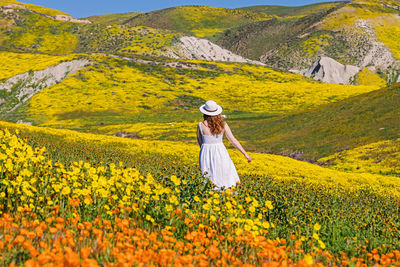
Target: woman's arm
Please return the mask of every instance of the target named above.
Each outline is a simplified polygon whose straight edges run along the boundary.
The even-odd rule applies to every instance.
[[[225,123],[224,130],[225,130],[225,134],[227,138],[233,146],[237,149],[245,156],[249,163],[253,160],[252,159],[246,152],[243,148],[240,143],[234,136],[232,133],[230,128],[227,123]]]
[[[198,125],[197,130],[197,140],[200,147],[201,147],[202,143],[202,138],[200,130],[200,125]]]

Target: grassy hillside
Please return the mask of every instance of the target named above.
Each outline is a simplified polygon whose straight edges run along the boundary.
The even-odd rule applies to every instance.
[[[283,6],[263,5],[244,7],[239,9],[247,10],[254,12],[259,12],[264,13],[268,15],[282,17],[300,17],[309,15],[326,11],[343,3],[345,1],[336,1],[334,2],[328,2],[318,3],[302,6]]]
[[[278,49],[282,44],[291,43],[300,35],[304,33],[308,28],[314,24],[319,22],[327,13],[322,13],[317,15],[313,15],[301,18],[274,18],[270,20],[250,24],[225,31],[223,34],[219,35],[216,42],[220,45],[229,49],[236,53],[251,59],[258,60],[267,52],[273,50]],[[290,60],[287,61],[282,63],[290,64]],[[279,62],[278,60],[275,65],[279,67]],[[299,60],[303,60],[300,57]]]
[[[400,59],[400,46],[393,40],[397,40],[400,36],[400,21],[398,18],[398,8],[400,8],[400,3],[386,0],[379,2],[370,0],[368,1],[353,1],[349,3],[343,8],[327,17],[320,26],[320,28],[330,30],[336,31],[343,28],[350,30],[358,20],[362,19],[366,21],[371,25],[373,30],[379,41],[388,46],[393,54],[398,59]],[[358,30],[353,28],[353,32]]]
[[[0,17],[10,22],[11,26],[6,29],[1,29],[5,32],[6,38],[2,40],[1,45],[3,49],[25,52],[38,52],[50,54],[66,54],[74,52],[76,49],[78,41],[78,36],[73,33],[76,26],[72,23],[59,21],[49,18],[24,10],[17,11],[14,11],[10,16],[0,12]]]
[[[6,115],[10,119],[22,119],[36,124],[69,127],[69,128],[82,127],[96,128],[104,124],[121,124],[143,122],[170,122],[187,121],[192,122],[199,119],[198,107],[208,99],[214,99],[223,106],[227,115],[234,118],[247,117],[263,118],[309,108],[340,100],[377,89],[373,86],[350,86],[334,84],[324,84],[300,75],[280,72],[261,66],[236,63],[219,63],[196,61],[180,61],[180,67],[170,67],[167,62],[158,65],[151,62],[147,64],[102,56],[89,56],[92,65],[78,72],[62,82],[40,92],[13,113]]]
[[[396,176],[400,176],[400,167],[399,163],[400,159],[400,138],[395,140],[387,140],[374,143],[348,150],[343,151],[335,154],[318,160],[321,163],[327,164],[328,167],[333,169],[352,172],[362,173],[366,172]]]
[[[61,11],[48,8],[36,5],[30,4],[25,3],[14,0],[0,0],[0,6],[14,5],[18,5],[24,8],[24,7],[36,12],[43,14],[52,16],[61,15],[70,15],[66,13]]]
[[[248,8],[252,10],[263,10],[269,14],[274,12],[284,17],[276,16],[276,19],[270,22],[259,22],[228,30],[218,36],[217,43],[241,55],[260,60],[270,66],[287,70],[293,69],[302,70],[309,68],[316,60],[318,56],[323,55],[331,57],[343,64],[355,65],[364,68],[370,66],[377,67],[374,72],[390,84],[397,81],[400,70],[399,62],[391,64],[396,59],[400,59],[400,48],[396,40],[400,38],[400,21],[398,17],[399,2],[386,1],[355,1],[331,3],[292,8],[276,7],[258,7]],[[376,42],[382,43],[387,47],[385,53],[384,48],[376,48],[382,46]],[[390,59],[392,53],[395,59]]]
[[[295,113],[281,118],[254,121],[238,122],[235,126],[235,130],[242,139],[246,140],[259,151],[269,151],[277,153],[290,154],[294,152],[303,153],[304,158],[313,160],[333,154],[341,150],[353,148],[382,140],[395,139],[400,137],[400,83],[389,87],[327,105],[318,107],[309,111]]]
[[[352,1],[325,16],[323,20],[313,28],[309,29],[290,42],[283,44],[280,48],[266,56],[265,60],[277,67],[288,69],[290,68],[303,69],[310,65],[315,60],[316,56],[323,54],[331,57],[343,64],[350,64],[365,67],[365,62],[368,58],[372,48],[376,46],[376,42],[381,42],[387,47],[396,59],[400,59],[399,49],[398,44],[393,40],[397,40],[400,27],[400,21],[397,16],[398,10],[389,7],[385,2],[369,1]],[[397,80],[399,69],[398,63],[387,67],[384,62],[380,62],[378,58],[369,62],[369,64],[377,67],[378,71],[384,79],[391,83]],[[373,56],[378,57],[384,53],[383,52]]]
[[[310,57],[314,58],[316,51],[321,50],[318,45],[319,41],[313,41],[318,44],[310,49],[308,44],[299,43],[300,40],[306,40],[316,38],[321,35],[326,35],[326,31],[317,32],[313,27],[323,20],[327,15],[342,7],[346,3],[342,2],[319,4],[301,7],[288,8],[292,13],[288,16],[275,16],[273,20],[262,22],[258,22],[228,30],[218,36],[217,43],[239,54],[253,59],[266,61],[265,55],[267,54],[272,58],[266,64],[280,68],[289,69],[299,66],[308,66]],[[334,44],[337,50],[342,49],[343,45],[338,42]],[[293,53],[292,57],[297,59],[286,58],[288,53]],[[286,10],[282,7],[277,7],[277,10]],[[271,7],[271,12],[276,9]],[[310,11],[309,15],[306,11]],[[264,7],[257,7],[261,9]]]
[[[84,18],[82,19],[87,19],[92,22],[95,23],[101,24],[110,25],[116,24],[121,25],[128,20],[142,13],[138,12],[130,12],[128,13],[108,14],[102,15],[92,16]]]
[[[0,66],[0,81],[10,78],[16,75],[31,71],[41,70],[51,66],[56,65],[62,61],[74,59],[74,56],[52,56],[40,54],[20,53],[7,52],[3,51],[4,52],[0,52],[0,62],[3,62]]]
[[[163,30],[159,30],[146,27],[121,27],[117,25],[110,26],[99,24],[85,24],[68,22],[55,20],[27,10],[19,9],[14,9],[14,12],[8,13],[0,12],[0,34],[3,38],[0,39],[0,49],[9,51],[26,52],[36,52],[50,54],[67,54],[76,52],[83,53],[108,53],[132,56],[132,55],[159,56],[163,56],[169,53],[170,48],[179,34]]]
[[[128,21],[126,24],[138,26],[147,26],[157,28],[172,30],[185,33],[192,34],[199,37],[210,37],[227,29],[258,21],[267,20],[271,18],[264,14],[242,10],[200,6],[182,6],[145,13],[137,16]]]

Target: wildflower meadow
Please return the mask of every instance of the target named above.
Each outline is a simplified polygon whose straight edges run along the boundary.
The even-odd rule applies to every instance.
[[[360,185],[359,179],[363,174],[344,173],[327,169],[325,174],[313,176],[313,172],[326,169],[308,163],[297,167],[289,159],[270,166],[257,166],[258,172],[245,167],[241,174],[242,181],[236,188],[216,192],[211,183],[201,176],[196,164],[172,154],[174,142],[162,140],[158,143],[79,133],[67,130],[47,129],[2,122],[0,134],[1,215],[0,224],[0,236],[1,264],[15,266],[85,266],[176,265],[180,266],[239,265],[289,265],[294,266],[321,265],[399,265],[399,219],[398,214],[400,181],[389,176],[372,175]],[[187,145],[186,150],[196,154],[196,147]],[[301,168],[304,177],[297,177],[295,168]],[[275,167],[275,177],[266,171]],[[142,142],[147,152],[135,143]],[[157,146],[164,149],[163,153],[157,150]],[[369,179],[381,179],[381,183]]]

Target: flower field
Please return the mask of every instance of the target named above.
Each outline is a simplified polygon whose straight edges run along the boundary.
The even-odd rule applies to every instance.
[[[319,159],[319,161],[328,163],[330,168],[338,170],[362,173],[373,173],[396,176],[400,176],[400,168],[399,164],[400,156],[400,139],[395,140],[387,140],[374,143],[337,153],[331,156]]]
[[[16,75],[31,71],[41,70],[56,64],[60,63],[61,61],[74,59],[74,55],[66,56],[52,56],[40,54],[16,53],[1,51],[0,54],[0,60],[2,63],[0,66],[0,80],[10,78]]]
[[[1,194],[0,245],[2,265],[96,266],[100,265],[109,266],[150,264],[155,265],[271,265],[347,265],[400,264],[399,237],[400,218],[397,212],[399,204],[400,182],[397,177],[339,172],[283,157],[252,153],[254,162],[247,164],[235,153],[230,153],[240,173],[242,183],[234,189],[221,192],[212,190],[212,185],[199,175],[196,162],[199,147],[176,142],[136,140],[44,128],[0,122],[0,158]]]
[[[94,17],[99,23],[73,23],[48,17],[67,13],[13,0],[0,0],[0,83],[18,74],[42,70],[65,61],[83,58],[90,63],[52,86],[37,84],[22,93],[36,92],[29,100],[0,115],[0,266],[106,266],[400,266],[400,140],[398,136],[398,84],[377,90],[399,79],[396,71],[386,72],[368,65],[354,77],[353,85],[322,83],[304,76],[260,65],[179,59],[179,39],[185,34],[208,38],[239,53],[244,46],[263,52],[263,60],[273,56],[274,66],[295,70],[316,56],[326,54],[346,64],[356,64],[358,53],[379,50],[361,46],[369,39],[384,43],[397,59],[400,55],[398,17],[396,9],[381,4],[400,5],[394,0],[365,0],[292,8],[277,6],[258,6],[241,9],[194,6],[178,7],[143,13],[114,14]],[[240,176],[238,186],[225,190],[216,190],[211,182],[201,174],[198,164],[199,147],[196,142],[196,126],[201,117],[198,107],[210,98],[222,105],[227,121],[246,149],[263,153],[249,153],[253,159],[251,164],[225,140],[225,144]],[[31,81],[21,81],[11,88],[11,93],[0,89],[0,106],[5,103]],[[267,151],[309,160],[317,164],[266,153]],[[235,39],[233,43],[219,42],[223,36]],[[13,9],[1,7],[10,4],[22,4]],[[2,121],[3,118],[28,124],[18,124]],[[349,43],[345,37],[349,34],[356,39]],[[363,30],[367,39],[361,39]]]

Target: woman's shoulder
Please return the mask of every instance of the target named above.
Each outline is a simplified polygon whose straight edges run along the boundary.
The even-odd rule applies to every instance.
[[[204,121],[198,123],[198,128],[201,130],[205,128],[207,128],[207,126],[204,122]]]

